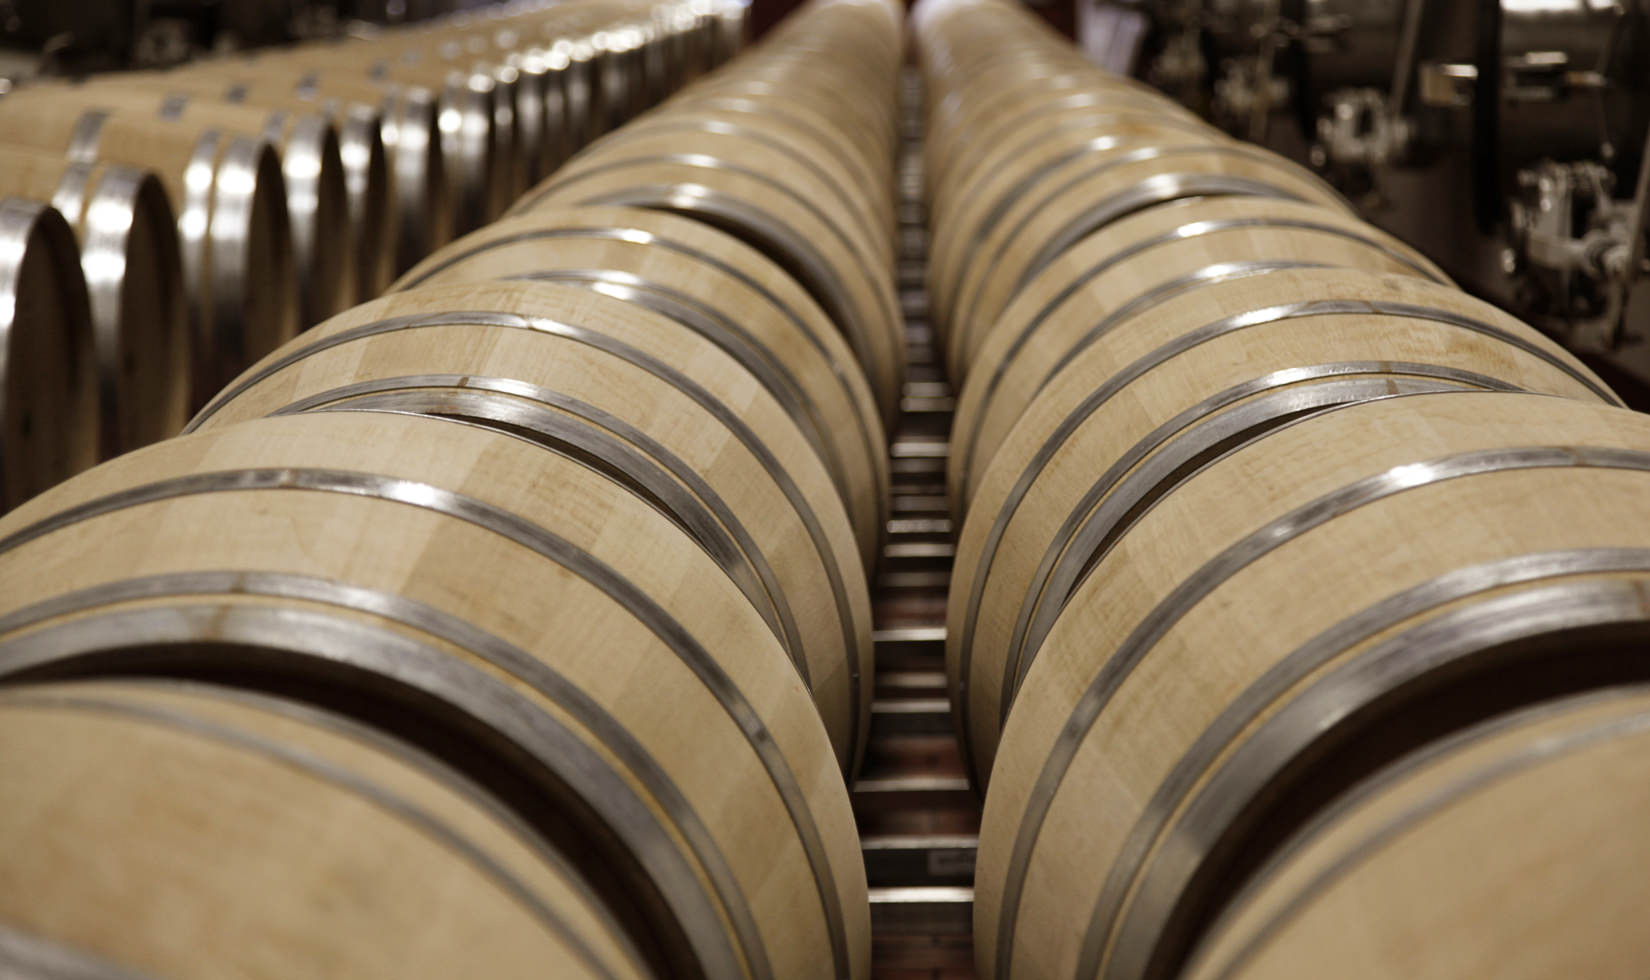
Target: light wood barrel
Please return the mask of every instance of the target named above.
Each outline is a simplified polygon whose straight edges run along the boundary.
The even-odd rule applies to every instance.
[[[851,351],[817,305],[776,264],[737,240],[691,220],[657,212],[623,208],[549,209],[498,221],[436,253],[401,279],[398,290],[444,283],[509,279],[574,285],[638,304],[700,333],[742,364],[791,415],[834,478],[854,525],[867,570],[875,562],[889,508],[886,442],[875,401]]]
[[[952,163],[932,178],[929,197],[938,216],[950,217],[960,202],[966,200],[971,188],[998,168],[1028,154],[1040,154],[1045,162],[1051,159],[1038,145],[1061,135],[1072,134],[1106,140],[1101,148],[1122,147],[1136,150],[1130,130],[1148,126],[1158,128],[1184,140],[1199,140],[1217,145],[1229,142],[1223,135],[1195,117],[1145,101],[1102,101],[1095,105],[1081,99],[1074,104],[1029,99],[1001,130],[993,133],[996,142],[986,144],[969,140],[960,146]]]
[[[163,73],[122,75],[159,91],[187,93],[196,98],[283,112],[323,113],[337,130],[351,241],[352,265],[355,277],[346,292],[348,304],[377,296],[395,275],[394,244],[399,233],[400,212],[393,206],[394,194],[391,148],[386,146],[385,133],[395,131],[387,124],[384,113],[396,111],[393,99],[379,96],[366,103],[321,97],[294,84],[272,84],[267,78],[254,82],[232,62],[208,60]]]
[[[332,405],[390,405],[532,435],[552,450],[603,461],[696,529],[805,673],[846,772],[856,768],[869,726],[872,659],[868,589],[852,526],[827,470],[783,405],[738,361],[696,332],[660,315],[587,290],[564,285],[480,283],[428,287],[392,295],[330,320],[250,370],[192,423],[194,429]]]
[[[434,757],[334,713],[233,689],[174,680],[141,679],[19,685],[0,691],[5,857],[4,948],[22,942],[93,961],[80,976],[218,977],[262,973],[367,977],[447,977],[477,969],[499,977],[538,977],[550,964],[558,975],[594,977],[644,976],[648,966],[622,927],[570,867],[569,857],[534,835],[491,794]]]
[[[1303,173],[1279,173],[1270,154],[1227,153],[1223,150],[1166,155],[1158,159],[1114,166],[1084,166],[1074,173],[1057,175],[1052,183],[1065,189],[1010,210],[996,231],[982,238],[960,272],[952,335],[974,335],[990,329],[1009,302],[1058,256],[1116,220],[1163,202],[1223,194],[1309,202],[1349,216],[1350,208]]]
[[[1447,277],[1420,254],[1386,234],[1339,211],[1293,201],[1239,196],[1188,200],[1153,208],[1116,223],[1055,260],[985,330],[953,336],[959,361],[979,364],[961,387],[953,439],[958,448],[949,462],[949,486],[959,514],[965,509],[973,487],[1015,421],[1048,379],[1091,339],[1182,294],[1219,283],[1291,268],[1341,267],[1374,273],[1412,276],[1447,285]],[[1312,298],[1268,293],[1284,303]]]
[[[117,164],[69,162],[55,153],[0,148],[0,194],[51,202],[76,232],[90,305],[101,409],[101,455],[106,457],[177,434],[188,419],[190,354],[176,223],[164,188],[151,172]]]
[[[152,170],[165,186],[177,217],[191,336],[191,405],[198,405],[252,361],[297,333],[296,281],[279,159],[266,141],[238,137],[212,128],[202,130],[174,121],[92,111],[66,111],[43,100],[0,99],[0,141],[62,154],[77,162],[115,162]],[[191,173],[211,178],[190,180]]]
[[[1027,132],[1046,129],[1066,118],[1114,112],[1129,116],[1146,110],[1168,118],[1196,119],[1185,107],[1148,90],[1082,81],[1066,86],[1055,86],[1047,77],[1012,78],[1006,82],[988,75],[989,84],[973,99],[951,101],[957,108],[954,119],[929,122],[928,133],[933,142],[925,144],[925,179],[930,190],[946,186],[953,171],[961,173],[975,167],[990,150]]]
[[[512,154],[513,108],[490,73],[458,70],[437,64],[405,64],[376,58],[349,42],[305,45],[301,50],[282,54],[264,54],[249,62],[256,72],[269,62],[288,72],[318,71],[329,78],[333,74],[363,82],[425,88],[435,94],[438,119],[445,120],[436,131],[442,144],[443,167],[451,183],[449,193],[454,233],[465,233],[496,217],[514,196],[508,173]]]
[[[894,214],[896,187],[885,177],[893,163],[879,152],[842,138],[834,129],[828,117],[818,110],[791,100],[770,96],[719,94],[694,85],[671,100],[672,113],[707,113],[735,124],[757,127],[774,134],[794,134],[794,138],[816,148],[819,157],[828,157],[850,174],[858,192],[876,198],[876,211]],[[645,125],[657,118],[651,116],[636,122],[638,126]]]
[[[1053,157],[1064,162],[1021,179],[1014,175],[1028,171],[1018,163],[998,169],[1011,188],[1007,193],[983,192],[979,200],[992,202],[991,210],[969,204],[969,213],[959,220],[946,263],[935,267],[934,282],[942,291],[951,333],[970,332],[976,318],[988,323],[1025,280],[1083,237],[1130,213],[1163,202],[1190,197],[1245,195],[1305,201],[1352,213],[1350,206],[1334,191],[1310,173],[1276,155],[1235,143],[1220,145],[1176,139],[1147,147],[1071,155],[1061,149]],[[994,226],[1010,229],[1017,241],[1005,248],[987,231]],[[987,264],[994,254],[1009,271],[999,273]],[[990,291],[975,276],[994,278]],[[1055,147],[1066,145],[1062,139],[1054,139]]]
[[[797,133],[782,120],[776,123],[764,118],[755,123],[714,113],[672,106],[671,111],[639,119],[610,135],[567,167],[565,172],[574,173],[593,164],[604,155],[653,153],[700,153],[734,161],[786,181],[797,189],[849,217],[882,266],[894,262],[894,215],[886,200],[887,179],[866,186],[857,182],[855,171],[840,164],[822,144]]]
[[[1481,719],[1558,694],[1643,679],[1644,589],[1650,479],[1650,424],[1641,414],[1570,400],[1515,393],[1463,392],[1395,397],[1329,409],[1248,440],[1172,486],[1162,483],[1126,528],[1085,559],[1087,568],[1029,667],[1008,720],[986,803],[976,888],[979,964],[998,975],[1171,976],[1224,894],[1340,788],[1392,759]]]
[[[549,839],[624,922],[659,974],[864,977],[868,963],[868,905],[847,793],[829,741],[795,668],[733,583],[675,523],[608,475],[515,437],[452,421],[376,411],[335,411],[231,426],[161,443],[90,471],[0,522],[0,572],[7,611],[0,661],[42,676],[141,669],[152,676],[209,676],[222,667],[239,686],[281,690],[324,703],[435,751],[507,800],[518,818]]]
[[[930,197],[929,216],[932,243],[927,279],[940,326],[948,330],[960,269],[984,231],[1016,203],[1035,191],[1049,172],[1079,161],[1101,162],[1128,159],[1130,154],[1147,154],[1171,147],[1199,147],[1217,144],[1208,137],[1147,116],[1133,122],[1114,117],[1098,123],[1090,130],[1034,135],[1024,145],[1021,152],[977,175],[952,208]]]
[[[1194,977],[1449,976],[1545,977],[1549,976],[1634,977],[1650,955],[1642,934],[1625,919],[1645,902],[1650,863],[1642,821],[1647,804],[1650,714],[1645,689],[1636,687],[1548,703],[1474,728],[1434,748],[1415,753],[1346,794],[1318,823],[1290,840],[1211,930],[1187,975]]]
[[[91,314],[74,234],[59,213],[49,205],[19,198],[0,198],[0,293],[9,298],[0,327],[0,511],[10,508],[96,462],[99,449],[99,393]]]
[[[348,210],[344,173],[337,129],[326,116],[314,111],[292,113],[232,105],[164,89],[145,75],[129,81],[124,75],[110,75],[73,85],[41,85],[7,96],[62,112],[74,107],[143,119],[161,117],[199,130],[210,128],[223,133],[266,140],[275,149],[282,167],[288,218],[299,285],[301,325],[308,326],[347,307],[353,299],[355,255],[337,229],[348,227]]]
[[[617,205],[677,212],[727,231],[780,262],[830,315],[858,357],[883,409],[885,425],[891,424],[904,370],[904,339],[889,268],[881,267],[843,220],[767,174],[703,155],[674,159],[672,154],[645,154],[612,159],[577,171],[565,169],[523,198],[511,213],[526,214],[543,208],[576,205]]]
[[[1603,383],[1539,332],[1474,300],[1417,279],[1373,277],[1343,269],[1277,273],[1208,287],[1140,315],[1099,339],[1048,385],[1009,434],[983,476],[960,535],[948,611],[948,661],[960,724],[966,733],[977,779],[991,775],[1001,724],[1036,653],[1042,623],[1059,610],[1070,590],[1065,583],[1114,522],[1122,528],[1138,503],[1127,488],[1146,485],[1161,468],[1193,465],[1215,451],[1197,442],[1197,432],[1232,430],[1231,439],[1276,427],[1305,412],[1425,388],[1515,388],[1599,403],[1614,400]],[[1320,297],[1326,313],[1266,300],[1275,295]],[[1361,297],[1339,307],[1334,298]]]
[[[353,105],[367,106],[379,115],[379,132],[387,157],[394,235],[392,245],[394,272],[402,271],[453,237],[457,171],[448,172],[436,95],[426,88],[375,81],[344,70],[326,70],[267,59],[252,61],[237,58],[196,62],[173,71],[166,76],[219,92],[229,101],[279,108],[289,104],[314,107],[335,116]],[[366,299],[382,290],[361,294]]]

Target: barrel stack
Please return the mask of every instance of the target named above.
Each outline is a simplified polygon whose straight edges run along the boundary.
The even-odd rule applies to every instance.
[[[19,87],[0,100],[0,147],[6,174],[0,193],[57,207],[76,233],[92,320],[95,369],[86,381],[96,399],[92,455],[71,418],[43,426],[44,403],[15,410],[14,440],[28,419],[30,446],[61,436],[78,442],[49,449],[57,463],[16,479],[6,507],[93,462],[176,434],[188,416],[246,367],[311,325],[383,293],[394,278],[453,237],[501,213],[523,191],[600,132],[629,118],[731,55],[724,11],[686,3],[655,5],[632,0],[581,0],[575,4],[513,4],[502,13],[453,16],[395,30],[195,62],[173,70],[105,74],[75,83],[48,81]],[[12,470],[34,465],[13,450],[2,465]],[[41,315],[73,321],[73,305]],[[23,263],[34,276],[46,260]],[[7,405],[22,405],[19,388]]]
[[[283,341],[211,396],[184,433],[87,470],[0,517],[0,727],[7,727],[5,848],[0,958],[33,955],[135,975],[208,978],[228,975],[868,977],[871,958],[866,880],[847,789],[865,748],[873,671],[867,577],[887,516],[886,397],[867,375],[897,379],[898,324],[883,307],[892,289],[892,105],[904,46],[900,11],[880,0],[815,0],[727,69],[687,81],[713,60],[722,23],[644,18],[590,60],[615,57],[634,94],[605,93],[621,118],[688,81],[638,128],[617,128],[572,158],[504,218],[447,243],[376,297]],[[689,162],[759,147],[789,159],[843,162],[718,182],[713,165],[665,160],[653,133],[671,133]],[[491,43],[502,21],[453,25]],[[794,124],[783,91],[819,106]],[[851,83],[851,113],[828,108]],[[597,190],[577,174],[615,174]]]
[[[1642,658],[1650,427],[1578,360],[1531,327],[1457,290],[1426,258],[1366,224],[1309,172],[1207,127],[1155,92],[1092,67],[1032,16],[1001,0],[931,0],[915,14],[914,37],[928,92],[929,287],[953,377],[961,383],[948,480],[961,529],[948,611],[948,665],[954,714],[984,809],[975,892],[975,952],[981,976],[1225,977],[1627,975],[1650,949],[1618,916],[1646,899],[1641,760],[1648,663]]]

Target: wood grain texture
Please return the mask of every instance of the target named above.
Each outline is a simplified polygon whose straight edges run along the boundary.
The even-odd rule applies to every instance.
[[[877,406],[852,351],[815,303],[777,265],[736,239],[693,221],[667,214],[631,208],[547,209],[494,223],[438,252],[406,274],[396,289],[457,282],[514,279],[556,281],[556,274],[619,273],[606,284],[586,287],[624,296],[625,276],[634,276],[639,287],[662,287],[672,297],[682,295],[723,319],[712,327],[745,336],[783,372],[775,398],[800,398],[796,419],[836,478],[858,533],[859,546],[868,566],[875,558],[887,507],[888,481],[886,443]],[[746,347],[718,343],[736,357]]]
[[[1478,732],[1425,761],[1418,759],[1370,786],[1361,800],[1297,843],[1286,861],[1270,870],[1210,938],[1190,977],[1250,977],[1375,976],[1636,977],[1650,951],[1627,918],[1644,902],[1646,855],[1643,827],[1646,696],[1638,690],[1565,702],[1530,712],[1513,725]]]
[[[304,399],[357,383],[443,374],[456,389],[461,378],[517,380],[577,399],[633,424],[681,459],[730,507],[777,575],[783,599],[795,613],[818,704],[836,741],[845,769],[855,765],[868,721],[869,684],[860,685],[856,725],[850,672],[868,677],[872,668],[868,590],[851,523],[823,465],[782,407],[737,362],[695,333],[665,318],[583,289],[539,284],[485,283],[430,287],[393,295],[328,321],[301,337],[292,350],[301,351],[351,328],[403,316],[487,313],[543,317],[592,330],[641,350],[686,374],[753,431],[782,468],[776,475],[723,422],[667,380],[621,358],[543,331],[465,324],[462,314],[439,326],[376,335],[311,353],[239,393],[204,420],[209,428],[264,416]],[[824,534],[823,546],[811,535],[801,501]],[[841,617],[832,579],[841,583],[849,621]],[[793,480],[800,496],[788,496],[777,478]],[[409,380],[390,387],[417,387]]]
[[[1130,356],[1111,362],[1089,381],[1092,386],[1172,338],[1235,315],[1284,306],[1330,300],[1399,304],[1468,317],[1516,337],[1601,389],[1605,386],[1572,355],[1538,331],[1494,307],[1451,288],[1406,275],[1388,273],[1397,263],[1375,251],[1332,240],[1317,240],[1319,254],[1354,262],[1382,273],[1352,267],[1285,269],[1221,281],[1185,291],[1112,322],[1097,341],[1125,345]],[[1053,374],[1092,330],[1157,279],[1155,251],[1086,285],[1045,318],[1031,341],[1021,344],[1015,357],[992,370],[1001,372],[987,403],[984,393],[991,379],[982,372],[981,383],[968,385],[959,403],[958,432],[978,431],[976,449],[969,463],[980,476],[1032,400],[1051,383]],[[982,349],[980,364],[992,364],[1011,342],[1011,332],[999,331]],[[1586,386],[1578,382],[1564,390],[1586,397]],[[1345,322],[1356,329],[1359,313],[1351,313]],[[1124,283],[1129,291],[1112,292],[1112,283]],[[1197,252],[1194,241],[1173,246]],[[969,484],[962,484],[965,497],[973,500]],[[1194,270],[1209,256],[1198,256],[1192,264]],[[1328,322],[1343,322],[1336,314]]]
[[[1121,843],[1164,776],[1200,733],[1254,681],[1302,643],[1359,610],[1444,573],[1494,560],[1560,549],[1643,546],[1644,472],[1563,467],[1495,472],[1416,486],[1353,510],[1290,539],[1234,573],[1177,618],[1124,677],[1084,736],[1049,805],[1028,864],[1011,956],[1014,972],[1035,975],[1070,972],[1088,916]],[[1550,446],[1650,447],[1650,430],[1638,414],[1573,401],[1518,394],[1462,393],[1399,398],[1349,407],[1286,427],[1211,464],[1181,484],[1129,529],[1076,591],[1032,665],[1015,703],[1035,707],[1010,712],[986,805],[977,882],[976,930],[981,966],[995,965],[1009,852],[1042,764],[1078,698],[1147,613],[1203,564],[1274,518],[1356,480],[1397,467],[1481,449]],[[1288,694],[1254,708],[1261,720],[1288,702]],[[1358,655],[1355,648],[1341,651],[1313,676]]]
[[[980,778],[989,776],[999,737],[1004,672],[1012,668],[1011,640],[1025,597],[1047,552],[1058,543],[1063,525],[1112,496],[1109,492],[1085,508],[1083,502],[1104,472],[1139,444],[1143,457],[1121,473],[1135,472],[1194,424],[1267,395],[1325,379],[1303,373],[1296,378],[1280,377],[1267,387],[1175,425],[1147,441],[1153,432],[1217,394],[1274,374],[1323,365],[1363,363],[1363,368],[1343,377],[1404,379],[1418,376],[1402,364],[1470,372],[1534,391],[1593,401],[1597,398],[1555,367],[1505,343],[1444,324],[1370,317],[1353,324],[1334,318],[1308,318],[1247,329],[1200,346],[1169,361],[1119,390],[1065,437],[1028,487],[1008,501],[1037,455],[1106,374],[1154,345],[1148,339],[1136,345],[1122,338],[1088,351],[1035,401],[986,473],[958,540],[955,576],[948,608],[948,662],[953,666],[953,692],[966,688],[969,701],[968,728]],[[967,678],[957,673],[965,657],[969,665]],[[981,597],[972,617],[968,615],[976,591]]]
[[[852,345],[883,405],[896,396],[902,379],[904,342],[889,268],[878,268],[869,257],[857,251],[841,224],[809,202],[758,178],[708,164],[657,162],[649,156],[630,161],[615,161],[603,168],[557,175],[524,197],[514,210],[518,215],[542,208],[597,204],[641,206],[704,216],[706,221],[729,231],[786,265],[793,274],[806,270],[799,280],[838,323]],[[702,193],[705,189],[764,215],[756,225],[745,221]],[[824,265],[817,276],[807,264],[816,256]],[[768,227],[789,238],[775,241]]]
[[[462,493],[552,532],[634,584],[711,655],[771,736],[820,834],[833,886],[822,899],[795,823],[746,735],[711,690],[657,634],[593,581],[493,531],[434,510],[362,495],[273,489],[173,497],[78,521],[0,554],[7,609],[104,582],[189,570],[247,570],[312,576],[412,599],[456,616],[546,662],[610,713],[669,775],[708,829],[748,903],[776,975],[828,975],[832,968],[822,900],[838,903],[848,931],[852,976],[863,975],[867,951],[864,882],[840,769],[803,684],[761,619],[714,563],[661,514],[586,467],[511,437],[448,421],[368,412],[339,412],[251,422],[166,442],[92,470],[10,514],[0,528],[6,534],[71,505],[167,477],[255,468],[343,470],[397,478]],[[554,715],[565,714],[523,682],[445,643],[451,653],[509,682]],[[220,601],[293,607],[292,601],[251,596]],[[363,611],[359,615],[396,633],[409,628]]]
[[[928,284],[942,328],[950,330],[952,303],[962,260],[978,240],[988,219],[1023,194],[1036,191],[1041,175],[1068,158],[1081,157],[1093,163],[1118,160],[1133,152],[1161,151],[1181,147],[1198,148],[1223,141],[1145,119],[1136,126],[1125,127],[1111,121],[1087,131],[1074,131],[1039,137],[1019,155],[977,175],[950,206],[934,199],[930,201],[930,225],[933,247],[928,268]],[[1097,149],[1091,144],[1102,139],[1110,149]]]
[[[549,962],[570,976],[642,976],[646,970],[583,888],[500,814],[483,792],[404,747],[389,748],[336,719],[218,689],[154,682],[105,682],[14,687],[0,696],[4,809],[3,911],[10,924],[148,975],[178,977],[442,977],[478,969],[490,976],[538,976]],[[572,933],[560,936],[534,911],[534,904],[554,911]]]

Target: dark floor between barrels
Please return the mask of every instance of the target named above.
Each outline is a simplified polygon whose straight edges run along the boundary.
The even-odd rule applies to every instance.
[[[929,323],[925,278],[927,235],[922,197],[920,84],[910,71],[902,83],[903,147],[899,184],[899,289],[908,342],[908,373],[892,444],[892,505],[885,548],[873,589],[876,673],[871,735],[863,769],[852,796],[865,858],[872,906],[873,976],[882,980],[974,978],[971,932],[973,881],[981,802],[967,784],[950,715],[945,672],[945,604],[954,550],[952,524],[945,492],[948,439],[954,403]]]

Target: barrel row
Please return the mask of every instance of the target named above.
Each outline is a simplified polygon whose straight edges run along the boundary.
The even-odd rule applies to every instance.
[[[1531,327],[1456,290],[1426,258],[1363,223],[1307,173],[1191,121],[1160,96],[1085,66],[1032,17],[998,0],[941,0],[918,11],[915,36],[928,86],[934,296],[953,369],[961,379],[950,483],[962,522],[948,612],[948,666],[961,737],[985,805],[976,882],[976,954],[982,976],[1155,977],[1628,975],[1645,952],[1641,938],[1609,923],[1644,897],[1640,783],[1650,676],[1642,656],[1650,515],[1650,420],[1628,410],[1586,366]]]
[[[364,38],[311,43],[272,53],[200,62],[168,72],[138,72],[29,86],[0,98],[0,195],[50,203],[75,231],[86,298],[55,298],[73,272],[40,269],[63,258],[60,247],[34,246],[25,306],[14,311],[10,357],[53,379],[51,392],[14,372],[7,389],[4,508],[98,459],[176,434],[191,412],[249,364],[307,326],[382,292],[393,278],[455,235],[491,217],[578,147],[733,54],[738,15],[703,5],[651,5],[635,0],[583,0],[559,5],[517,4]],[[52,326],[87,316],[90,336]],[[38,357],[22,360],[23,344],[42,349]]]
[[[224,388],[177,437],[119,457],[59,485],[0,518],[0,729],[6,728],[6,894],[0,896],[0,962],[70,963],[87,975],[629,976],[863,978],[869,971],[869,900],[846,786],[868,734],[872,667],[866,538],[847,502],[878,504],[879,410],[843,329],[781,263],[689,209],[547,202],[448,243],[374,300],[346,310],[278,347]],[[795,15],[821,29],[780,33],[761,57],[804,64],[870,45],[897,52],[899,20],[828,0]]]
[[[868,377],[885,429],[897,409],[904,359],[899,305],[894,286],[894,218],[892,180],[896,142],[895,94],[903,55],[899,9],[881,0],[843,0],[804,7],[728,68],[693,83],[635,123],[596,142],[516,203],[512,215],[560,205],[621,205],[682,213],[731,233],[774,258],[829,315]]]

